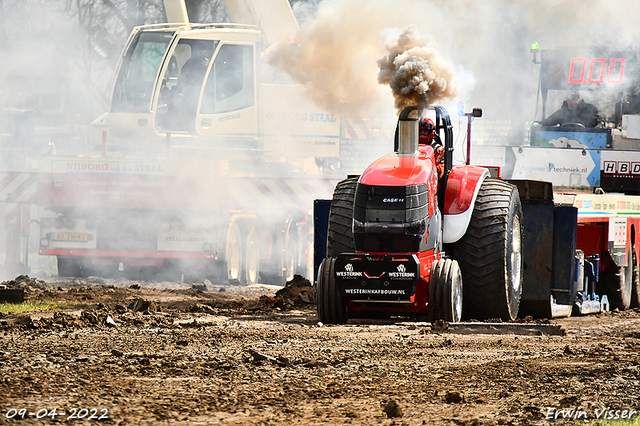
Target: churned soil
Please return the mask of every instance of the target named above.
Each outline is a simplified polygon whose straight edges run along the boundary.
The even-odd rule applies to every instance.
[[[212,283],[146,282],[90,278],[85,280],[55,278],[44,281],[22,276],[4,284],[11,288],[23,288],[27,301],[68,301],[72,305],[47,311],[0,315],[0,424],[237,425],[295,424],[304,425],[534,425],[586,423],[617,416],[638,418],[640,407],[640,314],[638,310],[550,320],[548,324],[561,326],[565,335],[529,334],[457,334],[419,319],[354,320],[343,326],[329,326],[318,323],[310,283],[300,277],[283,289],[272,287],[239,287]]]

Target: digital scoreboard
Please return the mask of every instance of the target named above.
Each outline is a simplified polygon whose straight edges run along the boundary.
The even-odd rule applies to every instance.
[[[637,57],[635,52],[625,51],[616,51],[605,49],[581,49],[576,48],[561,50],[541,50],[541,87],[542,91],[551,90],[624,90],[632,83],[637,63]]]

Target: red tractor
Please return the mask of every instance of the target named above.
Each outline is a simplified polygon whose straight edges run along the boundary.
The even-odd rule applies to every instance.
[[[396,131],[394,152],[379,159],[370,165],[361,176],[351,176],[336,185],[330,209],[327,236],[327,256],[319,266],[317,281],[317,305],[319,320],[330,325],[344,323],[351,317],[368,316],[374,313],[407,315],[424,314],[431,318],[455,322],[465,319],[516,319],[522,292],[522,207],[517,187],[496,177],[491,177],[488,169],[469,165],[453,165],[453,134],[449,115],[443,107],[431,107],[427,113],[435,116],[432,136],[424,139],[419,136],[420,120],[417,107],[408,107],[400,114]]]

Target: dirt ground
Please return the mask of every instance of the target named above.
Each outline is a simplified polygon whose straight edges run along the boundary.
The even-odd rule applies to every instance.
[[[561,326],[566,335],[526,334],[457,334],[416,319],[358,320],[339,327],[319,324],[305,284],[289,286],[276,297],[277,288],[224,286],[207,282],[199,284],[92,279],[87,280],[51,278],[46,282],[23,276],[5,284],[12,288],[24,288],[27,300],[75,301],[73,307],[29,314],[4,314],[0,316],[0,424],[41,424],[210,425],[322,424],[339,425],[533,425],[586,423],[617,416],[638,418],[640,407],[640,314],[638,310],[553,320],[549,323]]]

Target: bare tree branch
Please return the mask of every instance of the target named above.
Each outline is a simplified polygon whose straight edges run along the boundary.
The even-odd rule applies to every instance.
[[[128,19],[124,16],[111,0],[102,0],[103,2],[128,30],[129,31],[131,31],[135,25]]]

